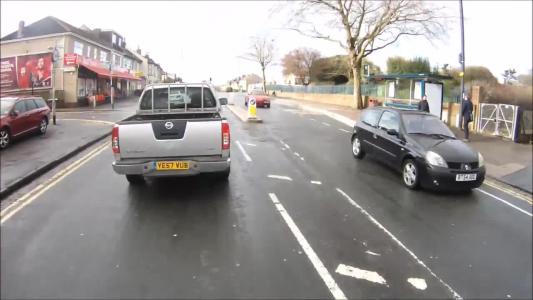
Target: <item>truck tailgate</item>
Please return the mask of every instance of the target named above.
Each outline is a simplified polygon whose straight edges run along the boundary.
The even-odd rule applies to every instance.
[[[207,120],[190,120],[178,119],[176,120],[156,120],[150,121],[119,124],[119,138],[121,158],[148,158],[193,156],[222,155],[221,123],[221,119]]]

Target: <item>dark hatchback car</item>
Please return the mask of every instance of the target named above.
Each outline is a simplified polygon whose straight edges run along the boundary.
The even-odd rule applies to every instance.
[[[40,134],[46,133],[49,119],[50,110],[46,103],[41,97],[33,96],[19,96],[15,97],[0,97],[0,149],[3,149],[9,146],[13,139],[28,133],[36,132]]]
[[[483,156],[456,138],[449,128],[438,118],[430,114],[423,112],[382,107],[377,107],[364,110],[360,119],[356,124],[351,139],[353,156],[360,159],[368,153],[396,169],[401,171],[404,185],[414,190],[420,186],[430,189],[458,191],[467,191],[480,186],[483,182],[485,177],[485,169]]]

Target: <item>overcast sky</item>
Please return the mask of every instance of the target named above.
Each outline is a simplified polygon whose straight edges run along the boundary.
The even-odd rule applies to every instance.
[[[283,14],[269,15],[269,9],[280,2],[254,1],[199,1],[195,2],[175,1],[151,2],[69,1],[51,2],[7,1],[1,0],[1,36],[16,31],[19,21],[23,20],[28,25],[42,18],[51,15],[78,27],[84,24],[91,28],[113,29],[124,36],[128,47],[134,49],[138,46],[146,52],[168,72],[176,73],[187,81],[199,81],[212,77],[215,84],[222,83],[239,75],[260,72],[259,65],[237,58],[248,50],[250,36],[267,35],[276,41],[278,64],[267,70],[267,79],[281,81],[282,77],[279,61],[284,54],[297,47],[308,47],[318,49],[324,56],[345,54],[344,50],[334,43],[302,37],[298,33],[282,29],[287,16]],[[528,73],[532,67],[532,1],[464,1],[466,65],[486,65],[497,78],[507,68],[515,68],[520,73]],[[389,56],[398,55],[406,57],[420,56],[429,58],[432,65],[448,63],[453,67],[459,67],[458,56],[460,49],[460,31],[458,19],[459,1],[434,2],[445,7],[448,14],[454,16],[446,36],[432,44],[422,38],[403,38],[393,46],[372,54],[369,58],[385,70],[385,61]]]

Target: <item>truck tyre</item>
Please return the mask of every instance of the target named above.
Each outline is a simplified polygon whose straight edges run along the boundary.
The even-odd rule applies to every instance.
[[[137,185],[143,184],[145,181],[143,176],[141,175],[126,175],[126,178],[130,184]]]

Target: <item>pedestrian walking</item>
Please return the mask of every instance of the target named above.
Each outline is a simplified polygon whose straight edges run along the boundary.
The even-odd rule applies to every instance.
[[[424,95],[421,101],[419,101],[418,105],[418,109],[419,111],[423,111],[428,113],[430,112],[428,100],[427,102],[427,95]]]
[[[462,107],[461,111],[462,121],[462,125],[461,125],[464,132],[464,141],[469,141],[469,123],[473,121],[473,115],[472,117],[473,109],[473,105],[469,97],[465,95],[464,95]]]

